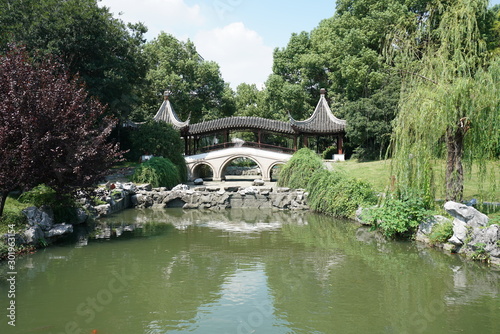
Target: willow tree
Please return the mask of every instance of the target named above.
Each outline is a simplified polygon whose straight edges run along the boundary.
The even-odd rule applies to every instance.
[[[395,121],[393,137],[393,159],[398,189],[404,192],[415,191],[424,196],[429,203],[435,199],[435,160],[444,158],[446,162],[445,180],[447,200],[462,201],[464,177],[464,164],[468,167],[477,162],[484,177],[487,173],[486,162],[498,153],[500,130],[500,61],[489,59],[480,28],[488,5],[488,0],[435,0],[430,3],[425,14],[415,16],[416,22],[398,30],[387,45],[403,77],[403,83],[399,114]]]

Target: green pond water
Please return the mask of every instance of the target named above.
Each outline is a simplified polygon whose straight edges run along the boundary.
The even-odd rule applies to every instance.
[[[114,229],[112,234],[105,228],[95,238],[48,248],[16,259],[15,298],[9,298],[9,269],[4,261],[0,266],[1,333],[80,333],[89,334],[192,333],[434,333],[500,333],[500,310],[499,271],[411,242],[386,242],[375,234],[352,223],[310,213],[276,212],[257,210],[232,210],[221,212],[184,211],[177,209],[161,210],[129,210],[101,221]],[[9,302],[15,300],[16,327],[8,326]]]

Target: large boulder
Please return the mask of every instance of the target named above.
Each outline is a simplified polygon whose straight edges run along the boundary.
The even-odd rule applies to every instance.
[[[445,207],[446,211],[454,217],[453,224],[454,235],[448,241],[457,246],[458,252],[469,256],[476,259],[489,261],[493,263],[500,264],[500,227],[496,224],[488,225],[488,217],[474,208],[460,203],[452,202],[446,202]]]
[[[38,225],[43,231],[47,231],[51,229],[54,223],[53,213],[51,209],[47,207],[43,207],[39,208],[35,207],[28,207],[21,212],[27,217],[29,226],[33,227]]]
[[[67,234],[71,234],[73,231],[73,225],[69,224],[55,224],[49,231],[45,232],[45,237],[50,238]]]
[[[468,232],[468,228],[476,228],[483,227],[487,226],[488,222],[488,217],[484,214],[480,212],[472,206],[468,206],[460,203],[450,201],[444,204],[445,210],[454,218],[453,222],[453,230],[454,234],[449,240],[449,242],[458,246],[463,245],[467,237]]]

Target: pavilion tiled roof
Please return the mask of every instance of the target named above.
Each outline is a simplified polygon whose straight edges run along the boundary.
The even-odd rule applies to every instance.
[[[346,121],[336,118],[331,111],[326,99],[324,89],[322,89],[320,99],[313,114],[309,119],[302,121],[297,121],[290,116],[290,121],[286,122],[258,117],[250,117],[244,116],[230,117],[202,122],[194,124],[189,124],[189,120],[181,122],[171,106],[167,94],[163,103],[154,118],[157,122],[161,120],[173,125],[177,129],[188,135],[198,135],[218,132],[224,130],[231,130],[246,129],[261,130],[286,134],[332,134],[345,133]]]
[[[289,134],[294,134],[295,132],[291,127],[290,123],[276,120],[267,119],[259,117],[250,117],[240,116],[238,117],[231,117],[207,121],[190,125],[189,128],[189,134],[197,135],[198,134],[216,132],[227,129],[259,129],[274,132]]]
[[[154,117],[154,120],[159,121],[163,121],[167,123],[172,125],[175,129],[179,130],[184,128],[189,125],[189,119],[185,122],[180,121],[171,104],[166,94],[163,102],[158,111]]]
[[[313,114],[309,119],[302,121],[297,121],[290,116],[290,121],[292,128],[296,129],[297,132],[313,134],[331,134],[345,132],[346,122],[345,120],[341,120],[335,117],[331,111],[329,106],[325,97],[325,92],[322,88],[320,99]]]

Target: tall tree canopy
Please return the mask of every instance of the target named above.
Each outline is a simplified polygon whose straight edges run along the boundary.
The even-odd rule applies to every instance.
[[[464,171],[462,163],[466,161],[469,167],[473,161],[479,162],[484,175],[486,160],[495,158],[500,140],[500,62],[498,58],[491,60],[483,36],[487,35],[488,24],[485,24],[488,0],[457,0],[453,1],[435,0],[430,3],[424,15],[414,16],[414,21],[407,25],[411,30],[402,26],[395,33],[391,42],[387,44],[389,54],[393,56],[403,76],[403,87],[400,109],[395,125],[394,140],[394,158],[399,188],[403,191],[411,190],[423,193],[428,201],[434,201],[434,176],[433,160],[437,158],[446,158],[446,199],[460,201],[463,193]]]
[[[191,121],[196,122],[231,115],[235,112],[234,101],[231,90],[221,77],[219,67],[214,61],[206,61],[198,53],[194,45],[191,41],[184,42],[180,41],[173,36],[162,32],[159,36],[145,45],[145,53],[148,59],[148,71],[147,75],[148,85],[144,92],[143,99],[143,104],[136,114],[138,118],[148,115],[154,115],[162,101],[163,91],[168,90],[172,98],[176,112],[184,121],[191,113]]]
[[[0,49],[5,51],[9,42],[26,45],[27,49],[42,57],[48,54],[58,55],[65,63],[72,74],[77,74],[85,82],[90,94],[109,106],[110,112],[121,118],[127,118],[137,100],[137,89],[141,86],[146,70],[142,47],[145,41],[143,35],[147,30],[143,24],[125,25],[121,20],[113,18],[107,7],[99,7],[96,0],[0,0]]]
[[[391,122],[396,115],[399,92],[399,77],[390,71],[391,65],[387,63],[383,54],[384,38],[398,21],[416,13],[422,13],[428,0],[338,0],[336,12],[334,16],[319,23],[319,26],[310,33],[293,34],[286,48],[276,49],[274,53],[273,74],[266,83],[267,108],[285,117],[289,111],[296,119],[303,119],[309,116],[318,100],[320,88],[326,88],[332,104],[336,103],[336,115],[348,121],[346,149],[350,152],[355,150],[359,157],[371,159],[380,157],[387,148],[392,129]]]
[[[100,180],[121,155],[117,146],[106,141],[115,123],[112,119],[104,116],[105,109],[102,104],[91,98],[82,86],[66,71],[65,67],[49,58],[40,63],[33,63],[25,49],[15,48],[0,58],[0,216],[9,192],[18,189],[27,189],[41,183],[63,192],[92,186]]]

